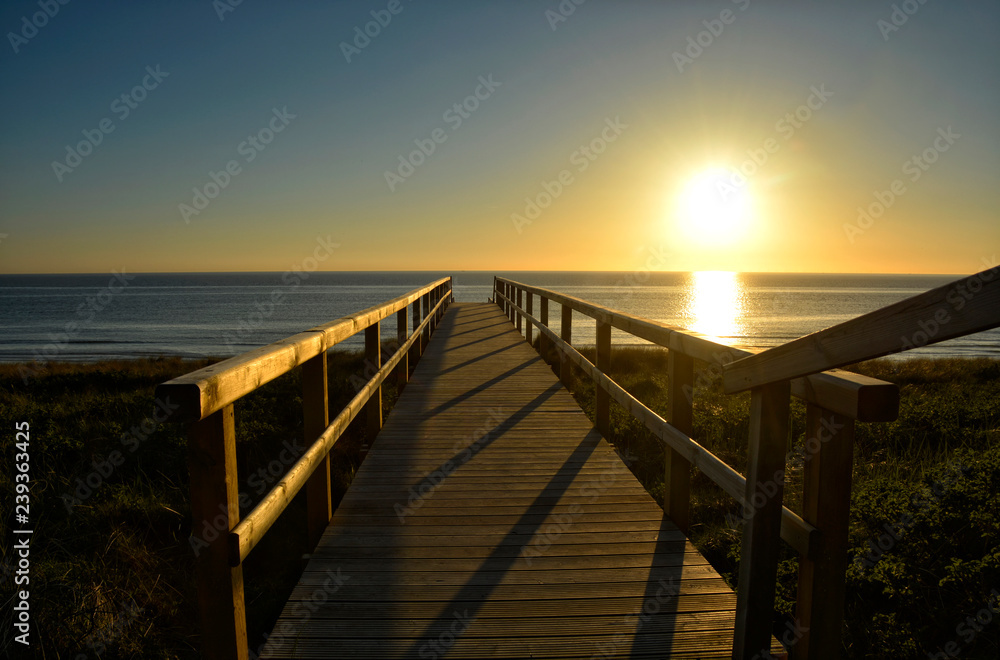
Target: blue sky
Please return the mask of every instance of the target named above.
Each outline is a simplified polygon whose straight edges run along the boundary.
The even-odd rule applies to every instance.
[[[23,23],[42,11],[38,1],[5,3],[0,13],[5,38],[0,73],[4,133],[0,164],[0,272],[55,272],[284,270],[311,252],[319,235],[342,245],[328,269],[636,269],[652,248],[670,251],[662,270],[707,270],[960,273],[978,271],[1000,244],[1000,76],[1000,7],[994,2],[926,2],[889,33],[894,3],[664,2],[586,2],[555,24],[560,2],[442,2],[401,0],[393,16],[389,2],[244,1],[221,16],[211,0],[170,2],[66,2],[34,32]],[[778,146],[747,180],[753,212],[737,226],[679,217],[676,206],[691,178],[709,169],[733,171],[770,138]],[[393,190],[385,178],[438,128],[447,137]],[[913,182],[902,163],[928,149],[947,126],[958,137]],[[52,169],[104,119],[114,127],[69,173]],[[195,216],[182,211],[233,160],[240,172]],[[124,118],[113,102],[147,79],[147,66],[168,73]],[[831,94],[790,136],[776,126],[823,85]],[[276,108],[294,116],[249,163],[245,140],[267,128]],[[499,83],[457,127],[443,119],[447,110],[475,95],[481,77]],[[623,129],[581,170],[570,158],[616,120]],[[517,219],[567,169],[572,179],[529,225]],[[392,17],[348,63],[342,49],[374,16]],[[903,190],[869,226],[858,225],[858,208],[867,209],[898,180]],[[678,53],[698,54],[678,68]]]

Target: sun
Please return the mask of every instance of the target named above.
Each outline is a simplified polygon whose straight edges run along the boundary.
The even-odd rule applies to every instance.
[[[752,217],[752,198],[745,179],[735,182],[731,171],[721,167],[710,167],[691,177],[682,188],[677,200],[676,219],[679,227],[687,237],[703,244],[718,244],[731,242],[744,234]]]

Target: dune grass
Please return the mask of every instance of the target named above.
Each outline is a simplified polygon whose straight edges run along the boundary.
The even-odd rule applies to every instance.
[[[1000,610],[992,589],[1000,589],[1000,361],[987,359],[882,359],[849,366],[848,370],[896,383],[900,388],[900,413],[896,422],[856,424],[850,534],[852,564],[848,571],[844,658],[925,658],[955,640],[963,657],[997,658],[1000,653],[1000,616],[979,631],[963,622],[991,603]],[[696,363],[695,385],[693,437],[737,471],[746,474],[749,394],[725,395],[719,382],[697,376],[708,365]],[[699,471],[692,470],[691,540],[730,584],[736,586],[740,553],[740,506]],[[650,408],[667,418],[667,351],[658,347],[615,347],[608,374]],[[632,470],[656,499],[663,503],[663,445],[624,409],[611,402],[612,443],[638,458]],[[775,605],[779,631],[794,609],[798,564],[796,553],[784,545]],[[805,405],[793,398],[788,443],[789,457],[804,456]],[[801,513],[802,464],[788,463],[784,504]],[[594,383],[574,366],[572,394],[593,420]],[[887,533],[886,524],[896,531],[890,550],[882,551],[877,542]],[[580,351],[593,362],[595,355],[592,348]]]
[[[197,621],[184,429],[175,423],[141,427],[153,412],[153,389],[160,383],[209,363],[164,359],[49,366],[25,385],[15,365],[0,365],[0,423],[9,430],[20,420],[31,423],[32,522],[33,526],[31,592],[34,626],[32,656],[50,658],[198,658]],[[844,657],[922,658],[956,640],[964,657],[997,657],[1000,619],[978,630],[956,628],[988,604],[991,590],[1000,586],[1000,363],[989,360],[916,360],[903,362],[876,361],[854,366],[854,370],[901,385],[900,419],[891,423],[857,425],[851,539],[857,561],[849,570]],[[300,379],[296,369],[237,402],[236,415],[240,488],[257,501],[276,478],[267,471],[284,442],[299,443],[302,436]],[[299,498],[244,563],[250,650],[259,649],[304,565],[304,508]],[[738,506],[703,475],[693,473],[692,540],[720,572],[733,584],[739,560]],[[745,471],[748,395],[726,396],[716,382],[696,389],[694,437],[739,471]],[[666,352],[636,347],[615,349],[610,374],[655,411],[666,413]],[[662,501],[662,445],[612,403],[613,442],[640,459],[632,468],[654,497]],[[365,373],[361,354],[332,352],[329,359],[331,411],[338,410],[355,394],[350,378]],[[363,429],[354,425],[334,450],[334,499],[338,502],[360,463]],[[869,541],[908,513],[914,523],[872,567],[863,566]],[[794,606],[797,560],[787,548],[781,566],[775,610],[786,617]],[[794,402],[789,449],[802,446],[804,406]],[[595,392],[589,380],[577,379],[571,391],[590,415]],[[10,534],[3,534],[0,570],[6,591],[12,568]],[[944,495],[915,507],[911,497],[930,485],[948,482]],[[791,470],[785,503],[799,507],[802,475]],[[13,651],[12,630],[4,625],[0,655]],[[0,486],[6,494],[14,491],[10,470],[0,470]],[[104,476],[113,451],[121,451],[120,464]],[[4,433],[5,456],[11,456],[14,433]],[[387,410],[392,406],[395,387],[383,387]],[[3,617],[10,622],[11,599],[5,594]],[[951,462],[958,461],[966,470],[955,480]]]
[[[213,362],[163,359],[77,364],[51,364],[25,384],[16,365],[0,365],[0,424],[11,430],[18,421],[30,422],[31,510],[33,530],[30,592],[34,630],[29,656],[51,658],[186,658],[199,656],[196,586],[193,580],[194,552],[188,541],[191,531],[185,430],[181,424],[153,422],[155,385]],[[273,464],[284,444],[302,445],[301,380],[297,369],[239,400],[235,407],[239,486],[256,504],[289,465]],[[260,647],[301,572],[306,545],[304,500],[299,496],[244,563],[248,634],[252,650]],[[356,393],[349,381],[364,374],[364,357],[358,352],[329,353],[330,410],[339,411]],[[360,462],[364,427],[354,423],[333,451],[332,476],[334,503],[339,502]],[[13,563],[9,534],[4,534],[0,564],[6,590]],[[9,625],[3,626],[0,655],[22,651]],[[12,472],[0,469],[0,490],[13,493]],[[395,387],[382,387],[387,412],[395,400]],[[11,456],[14,433],[4,433],[5,456]],[[12,602],[4,597],[4,621],[10,621]]]

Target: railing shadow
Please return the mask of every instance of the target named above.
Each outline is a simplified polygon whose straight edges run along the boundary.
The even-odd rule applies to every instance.
[[[440,404],[426,413],[431,417],[457,405],[462,402],[480,394],[491,387],[500,383],[507,378],[522,370],[541,361],[541,358],[531,358],[484,382],[482,387],[464,393],[456,396]]]
[[[516,344],[512,344],[478,355],[478,356],[457,364],[451,366],[439,372],[438,375],[443,375],[468,366],[475,363],[489,358],[499,354],[516,348]]]
[[[489,597],[499,586],[503,576],[517,561],[536,533],[545,523],[541,521],[528,522],[538,516],[551,514],[557,502],[571,486],[571,480],[578,475],[582,464],[593,452],[598,445],[600,435],[593,431],[583,438],[516,523],[455,596],[441,608],[438,618],[429,624],[402,657],[424,657],[418,654],[427,641],[438,639],[445,633],[453,633],[454,613],[460,609],[465,620],[474,620]],[[522,410],[536,407],[543,400],[551,397],[559,388],[551,388]],[[518,554],[510,552],[511,548],[518,549]],[[452,649],[445,649],[444,656]]]
[[[392,657],[426,658],[429,643],[437,657],[458,657],[468,643],[489,645],[492,641],[520,645],[528,653],[534,640],[545,646],[567,632],[560,630],[561,617],[574,613],[554,611],[553,630],[533,623],[533,631],[520,631],[514,618],[506,625],[491,612],[495,603],[513,602],[526,577],[548,584],[555,600],[583,598],[591,609],[588,613],[599,615],[605,608],[592,595],[559,596],[563,580],[570,587],[571,578],[538,565],[538,576],[524,570],[524,563],[548,552],[559,557],[558,544],[542,544],[551,525],[573,534],[572,526],[584,522],[570,521],[567,529],[556,518],[568,494],[592,485],[612,471],[615,477],[631,476],[627,469],[600,458],[598,471],[608,464],[608,473],[595,471],[595,453],[603,441],[596,428],[581,429],[578,440],[566,448],[551,472],[530,491],[519,491],[525,498],[522,512],[482,542],[461,544],[477,546],[471,554],[481,559],[464,569],[463,577],[437,597],[421,596],[419,614],[393,614],[415,585],[401,580],[398,589],[385,581],[392,573],[403,578],[406,563],[393,552],[380,553],[377,582],[369,584],[364,578],[346,585],[341,595],[345,614],[355,607],[394,620],[383,632],[400,645],[391,652]],[[615,571],[604,569],[621,563],[587,562],[585,566],[600,566],[601,577],[582,578],[584,582],[600,581],[593,592],[608,595],[616,614],[602,614],[593,638],[592,656],[621,655],[640,649],[666,655],[671,651],[683,557],[677,554],[677,530],[666,520],[658,533],[655,551],[629,563],[627,583],[618,582]],[[490,390],[543,360],[537,354],[511,367],[504,360],[486,368],[486,379],[472,391],[450,396],[444,402],[432,386],[434,379],[463,365],[479,361],[474,348],[458,355],[450,351],[463,348],[448,341],[457,329],[483,332],[492,314],[469,316],[450,308],[437,327],[441,338],[430,345],[415,369],[412,382],[421,383],[403,393],[409,400],[406,409],[420,410],[419,417],[408,418],[404,427],[398,417],[393,433],[415,434],[434,416],[454,411],[461,402],[470,402],[470,413],[481,409],[484,416],[497,391],[500,401],[509,401],[510,389]],[[465,436],[460,446],[449,448],[447,458],[435,458],[430,468],[418,457],[427,455],[420,442],[393,443],[390,461],[400,466],[420,464],[420,474],[398,481],[400,491],[444,493],[450,479],[476,469],[490,448],[499,446],[539,410],[562,411],[564,407],[552,401],[564,388],[554,380],[513,411],[492,409],[495,420],[482,426],[483,434]],[[406,547],[414,530],[401,519],[398,534],[390,530],[378,541],[383,548]],[[489,632],[477,633],[476,618],[489,619]],[[491,352],[495,355],[519,346],[523,340],[513,337],[511,345]],[[470,516],[458,524],[492,524],[487,520]],[[433,644],[451,636],[454,645]],[[371,458],[376,458],[380,442],[375,441]],[[470,622],[456,633],[456,621]],[[347,554],[361,560],[360,548]],[[361,611],[353,611],[347,618],[358,619]],[[372,589],[373,584],[384,585],[379,592]],[[518,617],[517,611],[499,617]],[[344,534],[352,533],[349,527],[339,530]],[[612,462],[621,459],[609,453]],[[454,535],[464,535],[459,526]],[[324,616],[336,619],[331,611]],[[330,537],[339,532],[331,528]]]
[[[465,344],[461,344],[451,348],[456,349],[464,348],[471,345],[499,337],[507,333],[505,332],[500,332],[495,334],[489,335],[485,337],[474,340]]]
[[[474,332],[479,329],[475,329],[454,333],[450,336],[455,337],[467,334]],[[504,322],[490,324],[490,325],[484,327],[499,327],[504,326],[508,324],[505,320]]]
[[[488,431],[485,437],[475,440],[468,446],[462,448],[435,468],[428,470],[428,475],[412,486],[419,492],[421,486],[429,482],[430,475],[439,474],[443,471],[451,476],[463,466],[470,462],[481,452],[492,444],[526,418],[530,412],[538,408],[562,387],[557,384],[545,390],[530,402],[512,414]]]
[[[596,429],[591,429],[570,453],[520,517],[448,603],[434,603],[438,616],[428,624],[400,657],[421,657],[427,643],[454,632],[456,612],[466,621],[474,621],[496,590],[502,587],[504,576],[520,561],[538,533],[552,522],[551,514],[568,491],[579,487],[581,471],[602,440]],[[642,597],[628,596],[623,600],[634,605],[634,616],[625,615],[616,630],[629,636],[595,636],[594,657],[607,653],[619,654],[631,645],[631,649],[670,654],[676,612],[683,557],[679,561],[676,549],[676,528],[665,518],[652,553]],[[492,445],[561,390],[563,386],[557,381],[521,408],[508,415],[488,432],[487,436],[461,448],[429,473],[434,474],[448,469],[449,476],[460,474],[463,466],[473,464],[480,453]],[[429,410],[428,416],[442,412],[504,380],[541,360],[538,355],[517,365],[487,381],[475,392],[462,394]],[[520,342],[441,370],[432,357],[425,365],[439,375],[520,345]],[[455,646],[446,649],[436,646],[440,658],[455,652]],[[607,592],[614,593],[619,584],[609,582]],[[457,327],[469,318],[458,321],[454,316],[448,319]],[[425,477],[414,486],[418,490],[429,478]],[[509,630],[505,634],[516,637],[518,630]],[[633,587],[629,593],[633,594],[641,587]],[[436,485],[443,487],[447,480]]]
[[[658,535],[655,549],[652,556],[644,596],[635,614],[635,629],[631,636],[632,641],[630,651],[630,656],[639,656],[654,652],[669,658],[673,645],[673,636],[676,630],[681,580],[683,572],[683,550],[681,554],[680,565],[670,565],[676,562],[677,553],[670,545],[676,542],[671,540],[669,532],[677,532],[676,528],[665,514]]]

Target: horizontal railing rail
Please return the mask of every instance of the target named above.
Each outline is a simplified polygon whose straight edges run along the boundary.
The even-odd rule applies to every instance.
[[[450,278],[443,278],[386,302],[214,364],[159,385],[157,394],[171,395],[173,404],[180,406],[174,418],[183,421],[198,421],[251,392],[346,339],[401,310],[430,292],[450,282]]]
[[[298,493],[306,490],[308,539],[311,550],[332,518],[330,451],[362,409],[366,410],[368,440],[374,439],[382,424],[382,387],[394,372],[399,389],[407,382],[410,364],[420,357],[453,295],[451,278],[443,278],[391,300],[161,384],[155,396],[179,406],[175,419],[189,423],[189,464],[192,513],[192,546],[195,550],[204,657],[244,659],[248,657],[242,570],[242,563]],[[241,522],[235,449],[234,402],[297,367],[302,367],[304,432],[307,449]],[[366,367],[374,373],[348,404],[330,422],[327,375],[327,350],[361,331],[365,332]],[[380,321],[396,313],[398,346],[383,365]],[[412,306],[412,333],[408,332],[407,309]],[[211,526],[211,533],[199,533]]]
[[[570,385],[570,364],[575,364],[596,383],[595,426],[607,437],[610,432],[610,400],[615,400],[665,444],[664,512],[686,533],[689,523],[691,467],[696,467],[738,502],[744,509],[744,536],[739,583],[734,658],[750,658],[769,648],[779,537],[800,553],[799,600],[796,616],[804,636],[795,647],[797,657],[833,657],[839,644],[842,615],[854,422],[892,421],[898,415],[899,391],[894,384],[836,369],[818,373],[804,373],[773,388],[755,388],[751,398],[749,475],[740,474],[693,439],[694,359],[706,362],[708,372],[720,378],[727,366],[756,353],[720,344],[688,331],[625,313],[558,292],[499,277],[495,279],[493,299],[520,331],[523,319],[526,339],[532,343],[532,328],[538,328],[538,349],[545,356],[551,348],[559,352],[561,378]],[[612,327],[668,349],[668,420],[649,408],[606,374],[610,361]],[[782,505],[788,425],[788,398],[794,394],[806,403],[806,429],[810,442],[804,473],[803,516]],[[591,362],[572,346],[572,314],[574,310],[596,320],[596,362]],[[561,334],[549,328],[549,302],[561,304]],[[534,299],[539,298],[540,316],[534,316]]]
[[[730,393],[835,367],[893,354],[994,328],[1000,325],[1000,266],[986,270],[790,342],[724,366],[723,381],[726,391]]]
[[[230,563],[235,566],[241,563],[303,486],[354,419],[405,356],[411,347],[421,336],[422,332],[445,304],[445,300],[441,299],[409,338],[364,386],[323,432],[320,436],[245,518],[229,533]]]
[[[717,367],[721,371],[730,363],[760,353],[714,342],[691,331],[636,316],[551,290],[524,284],[503,278],[496,278],[501,283],[508,283],[525,291],[552,301],[658,346],[674,350]],[[792,395],[812,403],[822,403],[827,409],[863,422],[893,421],[898,414],[898,388],[893,384],[839,369],[832,369],[791,379]]]
[[[610,394],[613,399],[641,421],[652,432],[671,448],[685,457],[687,461],[697,468],[743,505],[746,478],[686,434],[674,427],[603,372],[572,346],[565,342],[538,320],[528,315],[518,306],[499,293],[501,299],[507,301],[515,311],[536,327],[569,359],[594,380],[599,387]],[[812,551],[811,541],[815,539],[819,531],[785,506],[782,513],[782,538],[803,555],[810,555]]]

